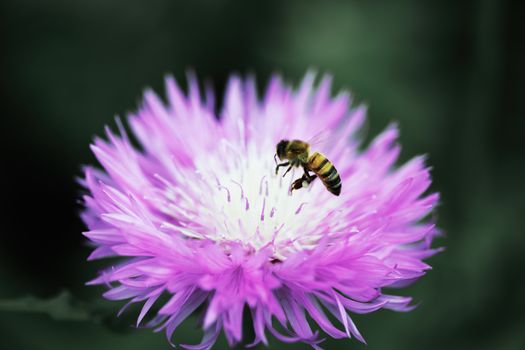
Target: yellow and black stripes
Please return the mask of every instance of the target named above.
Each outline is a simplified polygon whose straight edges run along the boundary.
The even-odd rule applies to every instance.
[[[342,186],[340,177],[335,167],[325,156],[318,152],[316,152],[309,156],[310,150],[310,146],[306,142],[299,140],[281,140],[277,145],[275,158],[277,163],[277,157],[284,162],[276,165],[275,173],[278,173],[280,167],[286,166],[288,167],[283,177],[294,167],[302,166],[305,172],[303,176],[292,183],[291,190],[296,190],[308,186],[315,178],[319,177],[328,191],[337,196],[340,195]],[[309,174],[309,171],[314,172],[316,176]]]
[[[341,193],[341,180],[339,175],[336,169],[332,163],[323,155],[317,152],[315,152],[308,160],[308,169],[314,172],[321,180],[329,192],[337,196]]]

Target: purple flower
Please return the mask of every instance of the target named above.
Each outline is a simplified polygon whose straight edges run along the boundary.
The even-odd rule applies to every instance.
[[[96,247],[89,258],[121,257],[90,284],[106,284],[105,298],[143,304],[137,323],[165,331],[170,342],[176,327],[198,308],[202,309],[203,341],[198,345],[182,345],[187,349],[210,349],[222,330],[231,346],[243,340],[243,310],[250,309],[255,337],[252,344],[267,343],[267,332],[284,342],[306,342],[318,350],[321,340],[317,328],[333,338],[353,337],[365,342],[349,315],[384,309],[403,311],[412,309],[410,297],[392,295],[390,289],[402,287],[422,276],[431,267],[422,261],[439,250],[430,248],[431,240],[439,232],[427,218],[438,201],[438,194],[425,194],[431,182],[423,157],[417,157],[400,167],[394,166],[400,150],[396,126],[391,126],[373,140],[367,149],[361,152],[356,134],[365,120],[365,107],[351,108],[348,93],[330,97],[331,78],[324,78],[318,87],[314,87],[314,76],[309,73],[296,91],[275,76],[261,99],[257,97],[254,80],[232,77],[228,84],[222,110],[216,116],[213,92],[208,89],[202,97],[196,78],[189,78],[189,91],[186,95],[171,78],[166,79],[167,103],[162,102],[152,91],[145,91],[143,106],[128,119],[142,147],[135,149],[120,124],[120,137],[107,129],[108,142],[97,138],[91,148],[105,171],[86,167],[83,183],[88,193],[84,198],[83,219],[90,230],[84,233]],[[342,192],[338,197],[331,194],[319,180],[290,194],[289,189],[293,181],[302,175],[302,168],[295,168],[285,177],[275,174],[274,158],[277,143],[283,139],[310,140],[321,132],[329,135],[325,142],[312,145],[312,151],[320,151],[335,165],[342,180]],[[161,295],[169,296],[168,301],[149,312]]]

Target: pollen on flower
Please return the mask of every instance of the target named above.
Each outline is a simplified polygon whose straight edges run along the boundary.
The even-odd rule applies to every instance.
[[[395,165],[400,150],[397,127],[393,125],[376,137],[367,149],[360,151],[357,133],[365,118],[365,107],[351,107],[349,95],[344,93],[331,97],[329,77],[316,84],[314,74],[308,74],[296,91],[276,77],[271,80],[262,99],[257,98],[254,80],[232,77],[228,85],[221,114],[216,114],[211,90],[201,97],[197,80],[190,76],[188,93],[183,92],[171,77],[166,80],[167,102],[163,101],[151,91],[145,92],[143,105],[128,120],[143,149],[135,150],[119,123],[120,137],[107,129],[108,142],[97,138],[92,149],[104,170],[87,167],[82,185],[87,189],[82,217],[89,229],[84,234],[94,243],[95,249],[88,259],[121,256],[122,263],[111,266],[89,284],[103,284],[110,290],[103,295],[109,299],[144,303],[136,325],[144,321],[146,326],[165,331],[170,342],[178,325],[202,306],[204,337],[198,349],[210,349],[222,331],[231,346],[243,341],[243,309],[250,308],[255,336],[252,344],[267,343],[267,331],[283,342],[304,342],[319,350],[319,331],[312,328],[307,316],[325,333],[334,338],[354,337],[364,342],[350,315],[354,313],[368,313],[382,308],[403,311],[412,310],[411,298],[386,294],[383,287],[400,287],[422,276],[430,266],[422,261],[440,250],[431,248],[432,239],[440,232],[427,218],[439,199],[437,194],[427,192],[431,182],[424,158],[418,157],[399,167]],[[295,168],[283,178],[284,168],[276,175],[274,158],[277,143],[284,139],[309,140],[321,130],[329,132],[328,142],[311,150],[321,152],[335,164],[344,188],[338,197],[331,194],[320,180],[293,184],[303,175],[301,168]],[[170,298],[154,316],[151,307],[167,294]],[[291,193],[292,184],[302,188]]]

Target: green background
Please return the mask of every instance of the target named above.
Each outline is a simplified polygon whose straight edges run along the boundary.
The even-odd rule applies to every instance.
[[[104,124],[114,125],[113,118],[136,108],[144,87],[151,86],[161,94],[164,74],[173,73],[181,82],[187,69],[194,68],[200,78],[210,80],[221,96],[229,73],[255,73],[262,88],[272,72],[281,72],[286,80],[297,84],[308,68],[333,74],[335,89],[351,89],[357,101],[369,105],[368,140],[395,119],[401,124],[402,160],[427,152],[434,177],[433,189],[443,194],[437,222],[447,235],[435,243],[448,249],[429,261],[435,269],[407,290],[421,306],[407,315],[386,311],[354,317],[369,346],[351,340],[325,341],[326,349],[525,349],[525,261],[524,202],[525,46],[523,11],[515,1],[420,1],[416,0],[294,1],[140,1],[3,0],[0,6],[1,52],[0,59],[2,191],[0,262],[0,342],[5,349],[169,349],[164,335],[130,327],[137,308],[116,320],[117,304],[102,301],[99,295],[104,288],[83,286],[106,262],[85,263],[89,249],[80,233],[84,228],[77,215],[79,190],[74,178],[80,174],[80,165],[95,162],[87,147],[95,134],[102,134]],[[191,319],[175,333],[176,341],[197,341],[200,335]],[[271,348],[306,349],[305,344],[285,345],[272,341]],[[222,338],[216,348],[226,346]]]

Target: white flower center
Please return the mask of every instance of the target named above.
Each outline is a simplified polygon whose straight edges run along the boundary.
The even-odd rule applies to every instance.
[[[235,146],[224,139],[212,152],[198,156],[194,160],[196,171],[181,171],[182,175],[186,180],[184,186],[185,196],[177,189],[169,188],[167,197],[178,200],[165,210],[186,228],[176,230],[194,238],[207,238],[226,245],[230,242],[237,242],[255,250],[269,246],[274,249],[274,257],[284,260],[290,252],[313,248],[323,234],[327,234],[327,228],[334,227],[334,223],[325,220],[334,220],[326,216],[338,216],[339,198],[330,194],[318,179],[308,187],[290,193],[290,187],[293,181],[303,175],[302,168],[294,168],[283,178],[286,168],[281,167],[278,175],[275,174],[276,165],[274,161],[275,145],[269,143],[262,147],[258,147],[253,143],[249,143],[245,148]]]

